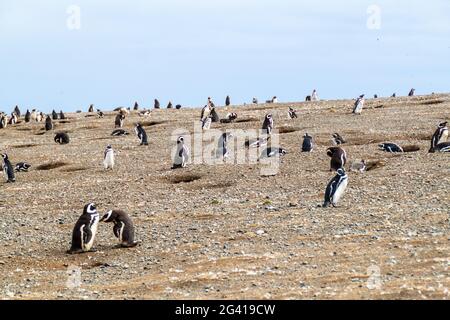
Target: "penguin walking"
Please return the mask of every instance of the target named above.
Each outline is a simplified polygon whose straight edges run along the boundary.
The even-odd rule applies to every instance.
[[[148,145],[147,134],[145,130],[140,123],[137,123],[135,127],[135,132],[140,141],[140,145]]]
[[[332,147],[327,149],[327,154],[330,158],[331,156],[330,167],[330,171],[336,171],[339,169],[344,168],[345,165],[347,161],[347,156],[346,152],[343,148],[337,147]]]
[[[180,136],[177,140],[177,150],[174,158],[174,162],[172,168],[173,169],[182,168],[186,167],[189,159],[189,151],[188,147],[184,144],[184,137]]]
[[[444,122],[439,124],[437,129],[433,135],[431,141],[431,146],[430,150],[434,149],[438,144],[446,142],[448,137],[448,133],[449,131],[447,126],[447,122]]]
[[[115,120],[115,128],[122,128],[124,123],[125,117],[126,116],[122,113],[120,113],[116,115]]]
[[[120,210],[110,210],[102,217],[100,221],[107,223],[114,222],[113,232],[120,242],[119,246],[125,248],[129,248],[134,247],[139,244],[135,239],[135,232],[133,223],[131,219],[128,214],[124,211]]]
[[[27,123],[31,121],[31,114],[29,110],[27,109],[25,116],[25,122]]]
[[[16,181],[13,167],[11,163],[7,154],[2,154],[2,165],[5,177],[7,183],[13,183]]]
[[[398,145],[394,143],[381,143],[383,144],[379,144],[378,146],[380,150],[392,153],[400,153],[404,152],[403,148]]]
[[[338,133],[334,133],[333,135],[332,133],[332,141],[334,145],[338,145],[338,146],[342,144],[345,144],[346,142],[342,136]]]
[[[72,235],[72,239],[71,248],[66,252],[72,254],[86,252],[90,251],[93,245],[94,241],[97,231],[98,225],[100,218],[94,203],[90,203],[85,206],[83,210],[83,214],[79,218],[74,227]]]
[[[445,142],[437,145],[428,152],[432,153],[439,152],[443,153],[450,152],[450,142]]]
[[[228,158],[229,154],[228,143],[229,139],[233,137],[234,136],[230,133],[224,132],[219,139],[218,143],[218,147],[216,151],[216,157],[219,158],[225,159]]]
[[[313,138],[307,133],[306,133],[303,138],[302,148],[302,152],[312,152],[314,147],[313,142]]]
[[[20,162],[15,165],[15,171],[18,172],[28,172],[28,171],[31,167],[31,165],[27,163],[23,162]]]
[[[52,112],[52,119],[54,120],[58,120],[58,115],[54,109]]]
[[[46,117],[45,126],[45,130],[48,131],[53,130],[53,123],[51,117],[49,115]]]
[[[117,129],[113,131],[111,135],[112,136],[125,136],[130,134],[126,131],[122,129]]]
[[[227,95],[225,101],[225,106],[230,106],[231,104],[230,97],[231,96]]]
[[[344,169],[342,168],[337,170],[337,174],[328,184],[325,193],[325,197],[323,207],[325,208],[331,206],[335,207],[343,195],[347,187],[348,183],[348,177]]]
[[[62,145],[64,144],[68,144],[70,141],[68,134],[64,132],[60,132],[55,135],[54,140],[55,142]]]
[[[268,135],[271,135],[272,132],[274,127],[274,123],[272,114],[266,114],[262,127],[262,130],[267,132]]]
[[[409,93],[408,95],[409,97],[413,97],[415,94],[415,90],[416,89],[412,88]]]
[[[111,145],[108,145],[105,150],[104,153],[103,165],[105,170],[111,169],[112,170],[114,169],[115,161],[115,153]]]
[[[364,98],[365,95],[364,94],[360,96],[359,97],[356,101],[354,105],[353,113],[356,114],[361,114],[362,110],[364,106],[365,99]]]
[[[288,114],[289,118],[292,119],[298,118],[297,113],[296,115],[297,110],[295,110],[291,107],[289,107]]]

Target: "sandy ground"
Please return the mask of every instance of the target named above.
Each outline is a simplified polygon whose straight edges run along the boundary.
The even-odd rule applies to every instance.
[[[7,152],[12,162],[26,161],[34,166],[30,172],[17,174],[16,184],[0,183],[0,297],[6,299],[449,299],[450,236],[449,229],[450,197],[450,154],[428,154],[429,141],[438,123],[450,119],[450,95],[435,95],[409,98],[367,100],[362,116],[351,115],[352,101],[327,101],[312,103],[240,106],[217,109],[222,117],[229,111],[237,112],[241,122],[211,125],[213,129],[260,129],[265,112],[273,112],[280,143],[289,153],[281,159],[278,175],[262,177],[260,165],[253,163],[213,165],[191,164],[185,169],[171,170],[171,155],[178,128],[193,132],[201,111],[197,109],[155,110],[146,120],[133,113],[125,120],[125,127],[131,134],[125,137],[110,137],[114,124],[114,113],[110,112],[102,119],[81,114],[69,114],[66,123],[57,122],[55,131],[67,131],[72,139],[69,145],[60,146],[53,142],[54,132],[42,132],[43,124],[19,124],[0,131],[0,152]],[[116,249],[111,224],[100,224],[94,247],[96,251],[79,255],[67,255],[73,227],[86,203],[95,202],[101,214],[113,208],[127,210],[134,221],[140,246],[130,249]],[[351,162],[360,160],[379,161],[385,165],[364,173],[349,173],[349,186],[338,208],[320,209],[327,183],[333,176],[326,153],[333,132],[338,132],[349,141],[344,146]],[[386,141],[422,147],[418,152],[393,155],[377,150],[377,143]],[[118,153],[116,169],[105,173],[102,167],[103,150],[110,142]],[[133,123],[143,121],[149,137],[149,146],[140,146],[133,130]],[[299,151],[304,132],[313,136],[317,145],[313,153],[305,155]],[[299,119],[288,120],[287,109],[292,104],[298,111]],[[39,165],[51,164],[49,170],[38,170]]]

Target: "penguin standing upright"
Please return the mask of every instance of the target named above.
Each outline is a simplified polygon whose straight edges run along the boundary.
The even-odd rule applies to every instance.
[[[409,97],[413,97],[415,94],[415,90],[416,89],[412,88],[409,93],[408,95]]]
[[[364,94],[360,96],[359,97],[356,101],[354,105],[353,113],[356,114],[361,114],[362,110],[364,106],[365,99],[364,98],[365,95]]]
[[[49,115],[46,117],[45,126],[45,130],[48,131],[52,130],[53,128],[53,123],[51,118]]]
[[[170,100],[167,106],[167,109],[172,109],[173,107],[173,105],[171,101]]]
[[[25,116],[25,122],[27,123],[31,121],[31,114],[29,110],[27,109]]]
[[[331,206],[335,207],[341,198],[345,191],[347,187],[348,183],[348,177],[344,169],[342,168],[337,170],[337,174],[328,184],[325,193],[325,197],[323,207],[325,208]]]
[[[184,137],[180,136],[177,140],[177,150],[174,158],[174,162],[172,168],[173,169],[186,167],[187,163],[189,159],[189,150],[185,144],[184,143]]]
[[[11,163],[7,154],[2,154],[2,165],[5,177],[7,183],[13,183],[16,181],[13,167]]]
[[[140,141],[140,145],[148,145],[147,135],[145,130],[140,123],[137,123],[135,127],[135,132]]]
[[[54,109],[52,112],[52,119],[54,120],[58,120],[58,115],[55,111]]]
[[[258,104],[258,100],[255,96],[252,100],[253,105],[254,104]]]
[[[344,167],[347,161],[347,156],[346,152],[343,148],[337,147],[332,147],[327,149],[327,154],[330,158],[331,156],[330,167],[330,171],[336,171],[341,168],[345,168]]]
[[[311,136],[307,133],[306,133],[303,138],[302,148],[302,152],[312,152],[313,150],[313,140],[312,136]]]
[[[225,100],[225,104],[226,106],[230,106],[231,103],[229,95],[228,94]]]
[[[156,100],[155,98],[154,103],[154,108],[156,109],[160,109],[160,103],[157,98]]]
[[[122,128],[124,123],[125,115],[122,113],[120,113],[116,115],[115,122],[115,128]]]
[[[10,125],[14,125],[18,122],[18,118],[15,112],[12,112],[9,122]]]
[[[312,94],[311,97],[311,101],[317,101],[319,100],[318,96],[317,91],[318,90],[314,89]]]
[[[134,111],[138,111],[139,109],[139,107],[138,102],[135,102],[133,109]]]
[[[111,169],[112,170],[114,169],[115,161],[115,154],[113,149],[111,145],[108,145],[105,150],[104,152],[104,156],[103,163],[105,170]]]
[[[0,128],[3,129],[7,127],[8,123],[8,118],[6,114],[0,114]]]
[[[433,135],[431,141],[431,146],[430,150],[434,149],[438,144],[446,142],[448,137],[448,131],[447,122],[444,122],[439,124],[437,129]]]
[[[132,221],[128,214],[124,211],[120,210],[111,210],[106,213],[101,219],[100,221],[108,223],[113,222],[114,223],[113,232],[115,236],[119,239],[120,245],[121,247],[128,248],[134,247],[139,243],[135,239],[135,235],[134,226]]]
[[[211,121],[214,122],[220,122],[220,118],[214,106],[212,109],[211,107],[210,117],[211,115]]]
[[[216,157],[219,158],[223,159],[228,158],[229,154],[228,144],[229,138],[233,137],[234,136],[230,133],[224,132],[220,137],[218,143],[218,147],[216,151]]]
[[[89,107],[88,111],[89,113],[93,113],[94,111],[94,106],[92,103]]]
[[[61,110],[59,114],[59,116],[60,120],[64,120],[65,118],[65,116],[62,110]]]
[[[274,127],[274,123],[272,114],[266,114],[262,127],[262,130],[267,132],[267,133],[269,136],[272,132]]]
[[[66,252],[72,254],[86,252],[90,251],[93,245],[94,241],[97,231],[98,225],[100,218],[94,203],[90,203],[85,206],[83,210],[83,214],[79,218],[74,227],[72,235],[72,239],[71,248]]]
[[[18,118],[19,117],[20,119],[21,115],[21,112],[18,105],[16,105],[14,109],[14,111]]]

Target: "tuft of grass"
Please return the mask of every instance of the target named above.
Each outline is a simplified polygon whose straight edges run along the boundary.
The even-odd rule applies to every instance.
[[[212,205],[219,205],[220,203],[220,201],[216,199],[213,199],[211,202]]]

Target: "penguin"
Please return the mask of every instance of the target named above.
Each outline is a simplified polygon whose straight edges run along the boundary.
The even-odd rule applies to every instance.
[[[137,123],[135,127],[135,132],[140,141],[140,145],[148,145],[147,135],[145,130],[140,123]]]
[[[2,167],[4,172],[5,178],[7,183],[13,183],[16,181],[14,171],[11,163],[7,154],[2,154]]]
[[[65,120],[66,119],[64,114],[62,110],[61,110],[59,114],[60,121],[61,120]]]
[[[374,99],[378,99],[378,95],[376,94],[374,94]]]
[[[157,98],[156,100],[155,98],[154,103],[154,108],[156,109],[160,109],[160,104]]]
[[[296,115],[297,110],[295,110],[291,107],[289,107],[288,114],[290,119],[298,118],[297,113]]]
[[[23,162],[19,162],[21,163],[17,163],[15,167],[15,171],[18,172],[28,172],[28,171],[31,167],[31,165]]]
[[[208,97],[207,104],[211,109],[215,107],[215,105],[211,97]]]
[[[139,109],[139,107],[138,102],[135,102],[133,109],[134,111],[138,111]]]
[[[265,149],[262,151],[260,158],[263,158],[268,157],[268,158],[280,156],[283,156],[288,153],[287,152],[285,149],[277,147],[269,147]]]
[[[54,140],[55,142],[62,145],[64,144],[68,144],[70,141],[68,134],[64,132],[60,132],[55,135]]]
[[[201,112],[200,121],[204,122],[204,120],[208,117],[209,117],[211,111],[211,107],[209,105],[205,105],[202,109]]]
[[[17,116],[18,117],[20,118],[21,116],[21,112],[18,105],[16,105],[14,109],[14,112]]]
[[[225,106],[230,106],[231,104],[230,98],[228,94],[225,100]]]
[[[317,90],[314,89],[312,94],[311,97],[311,101],[318,101],[319,99],[318,97]]]
[[[255,96],[252,100],[253,105],[254,104],[258,104],[258,100]]]
[[[379,149],[387,152],[394,153],[400,153],[404,152],[403,148],[398,145],[394,143],[383,143],[378,145]]]
[[[25,122],[27,123],[31,121],[31,114],[29,110],[27,109],[25,116]]]
[[[338,145],[340,145],[346,143],[346,142],[339,133],[335,133],[333,134],[332,135],[332,140],[333,144]]]
[[[177,104],[175,108],[178,110],[182,108],[183,107],[179,104]]]
[[[44,118],[44,114],[41,112],[39,112],[36,117],[36,122],[42,122]]]
[[[115,128],[122,128],[124,123],[125,115],[121,113],[120,113],[116,115],[115,120]]]
[[[367,171],[367,162],[365,160],[361,160],[361,162],[356,162],[352,163],[350,167],[350,171],[354,172],[358,172],[363,173],[365,171]]]
[[[450,152],[450,142],[444,142],[439,144],[438,144],[428,152],[432,153],[439,152],[443,153]]]
[[[114,224],[113,231],[114,235],[118,238],[120,243],[119,246],[126,248],[134,247],[139,243],[135,239],[134,225],[131,219],[127,213],[121,210],[110,210],[102,217],[100,221],[106,223],[113,222]]]
[[[202,129],[205,130],[209,130],[211,125],[212,120],[211,116],[209,116],[205,118],[202,122]]]
[[[396,93],[392,93],[394,94],[390,97],[395,98],[396,98]]]
[[[14,125],[18,122],[18,118],[15,112],[12,112],[11,116],[9,120],[9,125]]]
[[[258,148],[263,147],[267,145],[270,139],[270,135],[266,138],[262,137],[255,140],[246,140],[245,143],[245,147],[252,148]]]
[[[170,100],[167,106],[167,109],[172,109],[173,107],[172,103]]]
[[[271,101],[271,103],[275,104],[278,103],[278,99],[277,96],[274,96]]]
[[[72,240],[71,247],[66,253],[72,254],[86,252],[90,251],[93,245],[97,231],[98,225],[100,218],[94,203],[90,203],[85,206],[83,210],[83,214],[79,218],[74,227],[72,234]]]
[[[416,89],[412,88],[409,93],[408,95],[409,97],[413,97],[415,94],[415,90]]]
[[[361,114],[362,110],[364,106],[365,99],[364,98],[365,95],[364,94],[360,96],[359,97],[356,101],[354,105],[353,113],[356,114]]]
[[[305,101],[307,102],[311,102],[311,97],[309,94],[307,97],[306,95]]]
[[[8,123],[8,119],[6,115],[5,114],[1,114],[3,115],[0,115],[0,129],[3,129],[7,127]]]
[[[312,136],[311,136],[307,133],[306,133],[303,138],[302,148],[302,152],[312,152],[313,150],[314,145],[313,144],[313,140]]]
[[[108,145],[105,150],[104,152],[104,156],[103,163],[105,170],[111,169],[112,170],[114,169],[115,161],[115,153],[111,145]]]
[[[330,171],[336,171],[341,168],[345,168],[344,167],[347,161],[347,155],[345,150],[339,147],[331,147],[327,149],[327,154],[330,158],[331,156],[330,167]]]
[[[122,129],[117,129],[113,131],[111,135],[112,136],[125,136],[130,134],[126,131]]]
[[[219,122],[220,122],[220,118],[214,106],[211,110],[210,114],[211,118],[211,121],[216,123]]]
[[[224,159],[228,158],[229,154],[228,143],[229,139],[233,137],[234,136],[230,133],[224,132],[219,139],[218,143],[218,147],[216,151],[216,157],[219,158]]]
[[[269,136],[272,132],[274,127],[274,123],[272,114],[266,114],[262,127],[262,130],[267,132],[267,133]]]
[[[224,119],[220,119],[220,123],[230,123],[234,122],[237,118],[238,117],[237,113],[228,113]]]
[[[99,118],[103,118],[104,117],[104,113],[100,110],[97,110],[97,117]]]
[[[150,116],[151,112],[150,110],[144,110],[140,112],[139,115],[139,116],[143,117],[147,117]]]
[[[174,162],[172,168],[173,169],[186,167],[187,164],[189,159],[189,150],[185,144],[184,143],[184,137],[180,136],[177,140],[177,150],[174,158]]]
[[[31,113],[30,119],[33,121],[37,121],[37,112],[34,108]]]
[[[325,193],[325,197],[323,207],[325,208],[331,206],[335,207],[341,198],[345,191],[347,187],[348,183],[348,177],[344,169],[341,168],[337,170],[337,174],[328,184]]]
[[[89,107],[88,111],[89,113],[93,113],[94,111],[94,106],[92,103]]]
[[[48,131],[52,130],[53,128],[53,123],[51,117],[48,115],[45,122],[45,130]]]
[[[446,142],[448,137],[448,131],[447,122],[444,122],[439,124],[437,129],[433,135],[431,141],[431,146],[430,150],[434,149],[434,147],[441,143]]]
[[[52,119],[54,120],[58,120],[58,115],[55,111],[54,109],[52,112]]]

